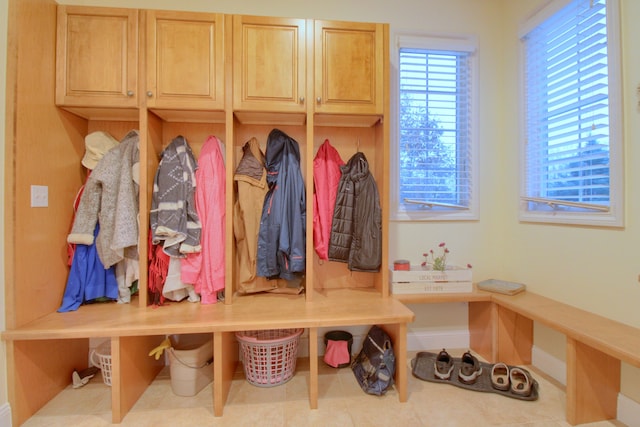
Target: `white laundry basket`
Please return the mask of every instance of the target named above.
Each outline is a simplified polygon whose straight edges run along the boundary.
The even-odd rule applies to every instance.
[[[213,335],[208,333],[200,334],[172,335],[170,339],[172,346],[168,349],[170,364],[170,373],[172,390],[174,394],[181,396],[194,396],[213,380]]]
[[[243,363],[246,379],[250,384],[260,387],[271,387],[286,383],[293,377],[295,371],[297,358],[299,339],[303,332],[303,328],[293,329],[258,330],[236,332],[236,338],[240,344]]]
[[[93,366],[99,367],[102,373],[103,380],[106,385],[111,386],[112,371],[111,352],[111,342],[112,341],[108,340],[97,346],[97,348],[93,350],[90,355],[90,360]]]

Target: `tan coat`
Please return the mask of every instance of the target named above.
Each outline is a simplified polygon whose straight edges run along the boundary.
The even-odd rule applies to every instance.
[[[276,281],[257,280],[256,273],[256,262],[258,238],[262,210],[265,196],[268,190],[264,156],[256,139],[254,137],[243,146],[243,156],[234,174],[234,181],[236,182],[237,198],[234,208],[234,234],[237,248],[238,276],[238,292],[242,294],[271,290],[276,285]]]

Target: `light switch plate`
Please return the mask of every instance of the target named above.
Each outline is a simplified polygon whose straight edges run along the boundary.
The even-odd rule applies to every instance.
[[[31,207],[48,207],[48,186],[35,185],[31,185]]]

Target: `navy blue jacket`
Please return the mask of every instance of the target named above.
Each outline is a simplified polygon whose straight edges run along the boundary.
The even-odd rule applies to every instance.
[[[267,172],[267,182],[269,189],[265,197],[262,214],[258,239],[257,262],[257,275],[269,278],[281,278],[287,280],[297,279],[305,271],[306,257],[306,198],[305,187],[300,168],[300,153],[298,143],[282,131],[273,128],[268,137],[265,155],[265,165]]]

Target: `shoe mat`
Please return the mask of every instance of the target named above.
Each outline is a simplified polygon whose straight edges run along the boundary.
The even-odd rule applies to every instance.
[[[466,384],[459,380],[458,374],[461,363],[461,358],[452,357],[454,368],[449,379],[441,379],[435,376],[435,361],[438,354],[427,352],[419,352],[414,359],[411,360],[412,374],[419,379],[431,382],[442,383],[446,383],[466,389],[483,392],[490,392],[513,398],[522,400],[533,401],[538,399],[538,383],[526,369],[520,368],[529,376],[531,383],[531,393],[527,396],[519,395],[509,390],[500,390],[493,388],[491,380],[491,371],[493,364],[483,362],[479,362],[482,368],[482,372],[473,384]],[[515,366],[506,365],[511,369]]]

